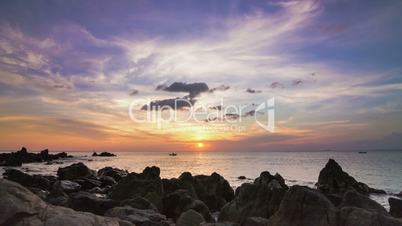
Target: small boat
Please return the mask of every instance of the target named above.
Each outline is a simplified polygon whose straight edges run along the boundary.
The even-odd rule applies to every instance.
[[[364,151],[360,151],[357,153],[362,154],[366,154],[368,152]]]
[[[174,153],[169,153],[169,156],[177,156],[177,153],[176,153],[172,152]]]

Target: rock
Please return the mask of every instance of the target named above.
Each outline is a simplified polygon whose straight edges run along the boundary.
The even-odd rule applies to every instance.
[[[95,187],[87,191],[90,193],[95,194],[105,194],[105,192],[102,188],[98,187]]]
[[[248,217],[259,217],[268,218],[274,214],[278,209],[282,199],[288,188],[279,174],[274,176],[273,176],[267,172],[262,172],[259,178],[258,178],[252,183],[244,183],[236,190],[236,194],[234,200],[230,202],[223,207],[219,216],[219,222],[236,222],[240,224],[244,224]]]
[[[191,209],[182,213],[178,219],[176,223],[176,226],[198,226],[203,222],[205,222],[205,220],[202,215],[195,211]]]
[[[223,177],[216,173],[213,173],[209,176],[202,175],[198,175],[193,177],[190,172],[185,172],[177,179],[164,179],[163,182],[166,193],[170,193],[175,191],[179,189],[184,189],[188,191],[191,196],[204,202],[208,207],[210,209],[214,211],[220,210],[226,203],[232,200],[234,196],[234,192],[230,185]]]
[[[83,178],[94,177],[94,171],[90,170],[87,166],[80,162],[79,162],[66,167],[60,168],[58,169],[57,174],[60,180],[73,180]]]
[[[158,210],[156,206],[144,198],[140,197],[136,197],[132,199],[123,200],[120,204],[122,206],[129,206],[138,209],[151,209],[156,211],[157,212]]]
[[[43,200],[46,200],[46,198],[49,194],[49,192],[45,190],[39,189],[41,188],[31,187],[25,187],[28,189],[33,193],[39,197]]]
[[[339,222],[339,226],[402,226],[402,221],[387,215],[379,214],[378,212],[370,211],[364,209],[353,207],[345,207],[340,210]]]
[[[194,199],[188,191],[183,189],[179,189],[166,195],[163,201],[164,211],[167,217],[177,220],[182,213],[190,209],[192,209],[201,214],[207,222],[215,222],[210,212],[208,207],[202,201]]]
[[[118,182],[120,179],[126,176],[127,176],[128,172],[127,171],[116,168],[109,167],[105,167],[101,169],[97,173],[99,177],[107,176],[111,177],[116,181]]]
[[[102,187],[107,186],[112,186],[116,184],[117,183],[115,179],[113,177],[107,176],[101,176],[99,179],[102,185]]]
[[[159,210],[163,209],[162,205],[162,201],[164,192],[162,181],[159,175],[159,168],[155,167],[147,167],[143,172],[139,174],[135,173],[131,173],[126,176],[119,181],[112,189],[110,196],[113,199],[120,201],[127,199],[138,197],[142,197],[146,199],[155,205]]]
[[[389,213],[394,217],[398,218],[402,218],[402,200],[390,197],[388,200],[390,207],[390,211]]]
[[[402,197],[402,190],[400,193],[395,196]]]
[[[91,155],[94,157],[115,157],[116,155],[112,153],[106,152],[102,152],[99,154],[96,153],[98,152],[95,152]]]
[[[167,220],[165,216],[156,212],[153,210],[143,210],[134,208],[127,206],[123,206],[125,207],[116,207],[109,210],[105,213],[105,216],[114,217],[134,223],[137,226],[151,226],[164,225],[168,224],[169,225]],[[167,224],[162,224],[165,223]]]
[[[387,210],[382,206],[378,203],[373,200],[372,200],[366,196],[360,194],[355,191],[350,191],[346,192],[340,205],[340,208],[345,207],[356,207],[371,211],[377,212],[381,214],[388,215]]]
[[[74,210],[62,207],[49,205],[38,197],[25,188],[18,184],[4,179],[0,179],[0,205],[0,225],[27,226],[37,226],[41,225],[52,226],[67,226],[71,225],[90,226],[129,226],[133,224],[119,219],[99,216],[90,213],[78,212],[74,211]]]
[[[63,192],[70,193],[79,191],[81,189],[81,185],[75,182],[68,180],[62,180],[55,182],[53,186],[54,189],[61,189]]]
[[[260,217],[248,217],[244,225],[242,226],[268,226],[268,221],[269,223],[268,219]]]
[[[239,176],[238,178],[239,180],[243,180],[248,179],[244,176]]]
[[[317,188],[324,193],[329,194],[343,194],[347,191],[352,189],[364,195],[368,195],[371,193],[381,194],[385,194],[386,192],[382,190],[371,188],[365,184],[357,181],[351,176],[347,173],[342,170],[341,166],[333,159],[329,159],[326,165],[320,172],[317,184]]]
[[[20,151],[8,153],[0,153],[0,166],[20,166],[24,163],[40,162],[45,161],[49,161],[57,159],[64,157],[68,157],[66,153],[62,154],[63,153],[52,155],[54,154],[49,154],[48,149],[44,150],[39,153],[29,153],[25,147],[22,147]]]
[[[372,194],[381,194],[386,195],[387,194],[386,191],[385,191],[381,189],[377,189],[369,187],[369,193]]]
[[[300,226],[337,226],[337,211],[333,204],[322,194],[317,190],[295,185],[291,187],[286,193],[283,199],[279,209],[269,220],[268,225],[273,226],[295,225]]]
[[[231,222],[223,222],[211,223],[203,222],[205,223],[201,223],[200,226],[240,226],[239,224]]]
[[[44,190],[48,190],[51,186],[51,182],[45,177],[40,175],[30,175],[22,172],[16,169],[6,169],[6,170],[3,175],[6,179],[16,182],[26,187],[32,187],[39,188]]]
[[[46,198],[46,201],[51,204],[53,205],[62,206],[67,206],[69,197],[60,185],[59,181],[55,182],[50,192]]]
[[[117,206],[118,206],[119,202],[110,199],[106,199],[100,198],[93,194],[86,192],[81,192],[83,191],[75,193],[70,194],[68,205],[71,208],[78,211],[90,212],[95,214],[102,215],[108,210]]]
[[[79,179],[75,179],[74,181],[79,184],[80,184],[83,190],[89,190],[96,187],[100,187],[102,186],[102,182],[96,179],[88,178],[81,178]]]

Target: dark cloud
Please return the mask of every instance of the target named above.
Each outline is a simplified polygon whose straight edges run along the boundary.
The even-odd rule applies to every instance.
[[[140,92],[136,89],[134,89],[130,92],[130,96],[133,96],[138,94]]]
[[[226,113],[224,117],[227,119],[229,119],[234,120],[239,118],[241,116],[239,114],[233,113]]]
[[[209,87],[204,83],[187,83],[179,82],[175,82],[169,86],[164,85],[160,85],[156,87],[156,90],[162,90],[170,92],[185,92],[189,93],[190,98],[193,98],[204,92],[205,92],[209,91]]]
[[[248,93],[254,94],[256,93],[260,93],[263,91],[259,90],[256,90],[249,88],[245,91]]]
[[[302,84],[304,82],[300,79],[295,79],[297,80],[293,80],[292,85],[293,86],[298,86]]]
[[[187,108],[191,108],[195,102],[195,100],[194,99],[182,98],[174,98],[170,99],[156,100],[151,102],[147,105],[142,106],[141,110],[149,110],[147,109],[154,110],[158,110],[162,109],[162,110],[166,108],[170,108],[174,110],[182,110]]]
[[[231,86],[222,85],[217,87],[216,87],[209,90],[209,92],[212,92],[210,93],[217,91],[225,91],[231,88],[229,87]]]
[[[272,82],[270,86],[272,89],[279,88],[284,88],[284,85],[282,83],[278,82]]]
[[[215,106],[209,107],[209,109],[214,110],[216,110],[221,111],[223,107],[224,106],[219,105]]]

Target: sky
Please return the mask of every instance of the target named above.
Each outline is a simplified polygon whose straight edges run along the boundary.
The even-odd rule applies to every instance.
[[[402,0],[375,1],[367,0],[274,0],[137,0],[105,1],[39,0],[34,1],[4,0],[0,2],[0,150],[18,150],[22,145],[32,150],[44,149],[74,151],[106,150],[117,151],[297,151],[383,149],[402,149]],[[268,113],[256,111],[259,105],[274,98],[275,118],[268,119]],[[201,108],[214,115],[188,119],[189,112],[199,112]],[[274,120],[275,130],[268,131],[257,122],[265,123]],[[159,112],[159,120],[137,121],[133,117],[144,119]],[[244,112],[232,112],[227,106],[244,106]],[[178,106],[171,105],[177,97],[189,101]],[[167,104],[173,108],[163,111],[149,109]],[[168,120],[172,113],[178,117],[173,120]]]

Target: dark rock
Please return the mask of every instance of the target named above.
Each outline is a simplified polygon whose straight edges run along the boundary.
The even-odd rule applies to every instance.
[[[370,192],[376,192],[374,193],[383,192],[380,190],[371,188],[365,184],[357,181],[351,176],[347,173],[343,171],[340,165],[333,159],[329,159],[326,165],[320,172],[317,184],[317,188],[324,193],[329,194],[343,194],[347,191],[352,189],[364,195],[369,195]]]
[[[153,204],[144,198],[140,197],[136,197],[136,198],[124,200],[119,204],[122,206],[129,206],[138,209],[151,209],[157,211],[158,211],[157,207]]]
[[[86,178],[81,178],[79,179],[75,179],[74,181],[79,184],[80,184],[83,190],[89,190],[95,187],[100,187],[102,186],[102,182],[96,179]]]
[[[68,180],[62,180],[54,183],[53,188],[54,189],[59,189],[63,191],[63,192],[70,193],[77,192],[81,189],[81,185],[75,182]]]
[[[402,200],[390,197],[388,200],[390,207],[390,211],[389,213],[394,217],[398,218],[402,218]]]
[[[62,153],[53,155],[54,154],[49,154],[48,149],[44,150],[39,153],[29,153],[25,147],[22,147],[20,151],[8,153],[0,153],[0,166],[20,166],[24,163],[41,162],[46,161],[50,161],[61,158],[68,156],[64,153],[63,155]]]
[[[91,155],[94,157],[115,157],[116,155],[112,153],[106,152],[102,152],[99,154],[96,153],[98,152],[95,152]]]
[[[58,180],[57,182],[54,183],[52,188],[50,192],[46,198],[46,202],[47,202],[53,205],[62,206],[67,206],[68,202],[68,196],[61,186],[61,185]]]
[[[101,189],[103,188],[98,187],[94,187],[94,188],[88,190],[89,193],[94,194],[106,194],[105,190]]]
[[[203,222],[205,222],[205,220],[202,215],[195,211],[191,209],[182,213],[178,219],[176,223],[176,226],[198,226]]]
[[[356,207],[364,209],[369,211],[373,211],[386,215],[388,214],[386,209],[378,203],[373,200],[372,200],[366,196],[360,194],[355,191],[348,191],[350,192],[346,192],[340,205],[340,208],[345,207]]]
[[[79,162],[66,167],[60,168],[58,169],[57,174],[61,180],[73,180],[77,179],[90,177],[94,177],[94,171],[90,170],[87,166],[80,162]]]
[[[49,191],[43,190],[39,188],[35,187],[25,187],[28,189],[33,193],[39,197],[43,200],[46,200],[46,198],[49,194]]]
[[[118,206],[119,202],[110,199],[106,199],[100,198],[93,194],[86,192],[81,192],[83,191],[75,193],[70,194],[68,205],[71,208],[78,211],[90,212],[95,214],[102,215],[108,210],[117,206]]]
[[[196,211],[202,215],[207,222],[215,222],[210,212],[208,207],[202,201],[194,199],[188,191],[183,189],[179,189],[166,195],[163,201],[164,211],[163,211],[168,217],[173,219],[176,221],[181,214],[186,211],[192,209]]]
[[[110,185],[108,186],[112,186],[116,184],[117,183],[115,179],[113,177],[107,176],[102,176],[98,179],[101,181],[102,187]]]
[[[239,180],[243,180],[248,179],[244,176],[239,176],[238,178]]]
[[[267,172],[262,172],[259,178],[258,178],[252,183],[244,183],[236,190],[236,194],[234,200],[230,202],[223,207],[219,216],[219,221],[222,222],[228,221],[229,222],[236,222],[242,224],[250,217],[259,217],[268,218],[274,214],[278,209],[282,199],[288,188],[279,175],[280,174],[273,176]]]
[[[39,188],[44,190],[48,190],[50,188],[51,184],[51,183],[48,179],[43,176],[39,175],[30,175],[22,172],[16,169],[6,169],[6,170],[3,175],[6,179],[16,182],[26,187],[32,187]]]
[[[18,184],[4,179],[0,179],[0,224],[5,226],[32,225],[60,226],[65,225],[96,226],[129,226],[133,224],[119,219],[99,216],[90,213],[78,212],[74,211],[74,210],[62,207],[50,205],[43,201],[37,196],[25,188]]]
[[[125,207],[116,207],[109,210],[105,213],[105,216],[114,217],[134,223],[137,226],[158,226],[169,225],[167,220],[165,216],[154,211],[149,209],[147,210],[138,209],[127,206],[123,206]]]
[[[268,221],[269,223],[268,219],[260,217],[248,217],[244,225],[242,226],[268,226]]]
[[[159,168],[155,167],[147,168],[143,172],[139,174],[135,173],[131,173],[121,179],[112,189],[110,196],[113,199],[120,201],[127,199],[138,197],[142,197],[146,199],[155,205],[159,210],[163,209],[162,205],[162,201],[164,192],[162,181],[159,175]]]
[[[294,225],[301,226],[337,226],[337,211],[333,204],[322,194],[316,190],[296,185],[292,187],[286,192],[279,209],[269,220],[269,226],[275,226]]]
[[[128,175],[128,173],[127,171],[116,168],[109,167],[105,167],[101,169],[97,173],[99,177],[108,176],[113,178],[114,180],[118,182],[120,179]]]
[[[200,226],[240,226],[239,224],[231,222],[222,222],[212,223],[204,222],[206,223],[201,223]]]
[[[402,226],[402,221],[399,220],[388,215],[384,215],[374,211],[371,211],[355,207],[345,207],[340,210],[339,219],[339,226]]]
[[[385,190],[377,189],[369,187],[369,193],[372,194],[381,194],[386,195],[387,194]]]

